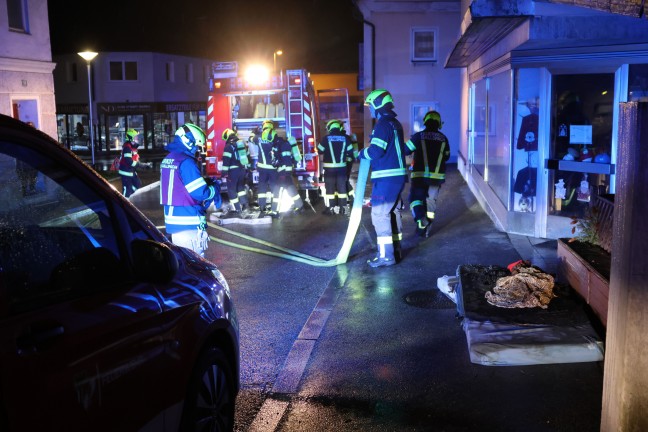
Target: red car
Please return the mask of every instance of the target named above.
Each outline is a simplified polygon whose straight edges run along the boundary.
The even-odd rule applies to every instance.
[[[0,115],[0,430],[5,431],[157,431],[200,430],[227,431],[233,429],[235,402],[239,387],[239,345],[237,317],[226,280],[215,265],[188,250],[173,245],[140,211],[76,156],[48,136],[19,121]]]

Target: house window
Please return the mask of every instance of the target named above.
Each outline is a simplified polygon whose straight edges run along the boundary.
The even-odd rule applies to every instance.
[[[138,77],[137,70],[137,62],[130,62],[110,61],[110,81],[137,81]]]
[[[28,16],[27,9],[26,0],[7,0],[8,25],[11,30],[29,33]]]
[[[194,73],[193,64],[187,64],[186,67],[186,79],[188,83],[193,83],[194,81]]]
[[[411,62],[437,62],[437,51],[438,29],[429,27],[423,28],[417,27],[411,29]]]
[[[166,81],[169,82],[173,82],[175,81],[174,64],[173,62],[170,62],[166,63]]]
[[[69,83],[73,83],[78,82],[78,76],[77,63],[75,62],[69,62],[71,63],[67,63],[67,82]]]
[[[415,102],[411,104],[411,123],[413,132],[419,132],[425,128],[423,122],[425,115],[430,111],[438,110],[438,106],[437,102]]]

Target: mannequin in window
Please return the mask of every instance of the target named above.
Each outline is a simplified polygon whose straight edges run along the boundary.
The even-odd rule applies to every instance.
[[[537,99],[531,99],[526,102],[525,106],[530,113],[522,117],[520,129],[518,136],[516,149],[526,151],[526,166],[520,169],[516,176],[513,189],[515,193],[520,194],[520,198],[516,195],[516,210],[526,212],[531,212],[535,211],[534,204],[536,194],[537,178],[538,127],[539,123]]]

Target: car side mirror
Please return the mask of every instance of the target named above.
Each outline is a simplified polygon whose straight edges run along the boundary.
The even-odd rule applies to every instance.
[[[144,240],[136,239],[131,243],[131,247],[134,265],[134,273],[137,279],[144,282],[165,283],[171,281],[177,272],[179,267],[178,259],[174,252],[165,244],[149,240]]]

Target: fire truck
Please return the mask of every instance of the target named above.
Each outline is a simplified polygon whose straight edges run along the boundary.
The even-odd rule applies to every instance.
[[[225,63],[217,63],[213,64],[207,107],[207,139],[205,161],[205,170],[207,175],[218,178],[221,174],[224,143],[221,136],[224,129],[230,128],[236,131],[239,138],[246,141],[255,130],[260,127],[264,120],[272,120],[279,135],[286,138],[295,137],[303,159],[294,167],[299,189],[306,191],[319,189],[318,181],[320,170],[317,148],[319,133],[318,102],[309,73],[303,69],[291,69],[272,76],[261,82],[253,83],[239,76],[235,62]]]

